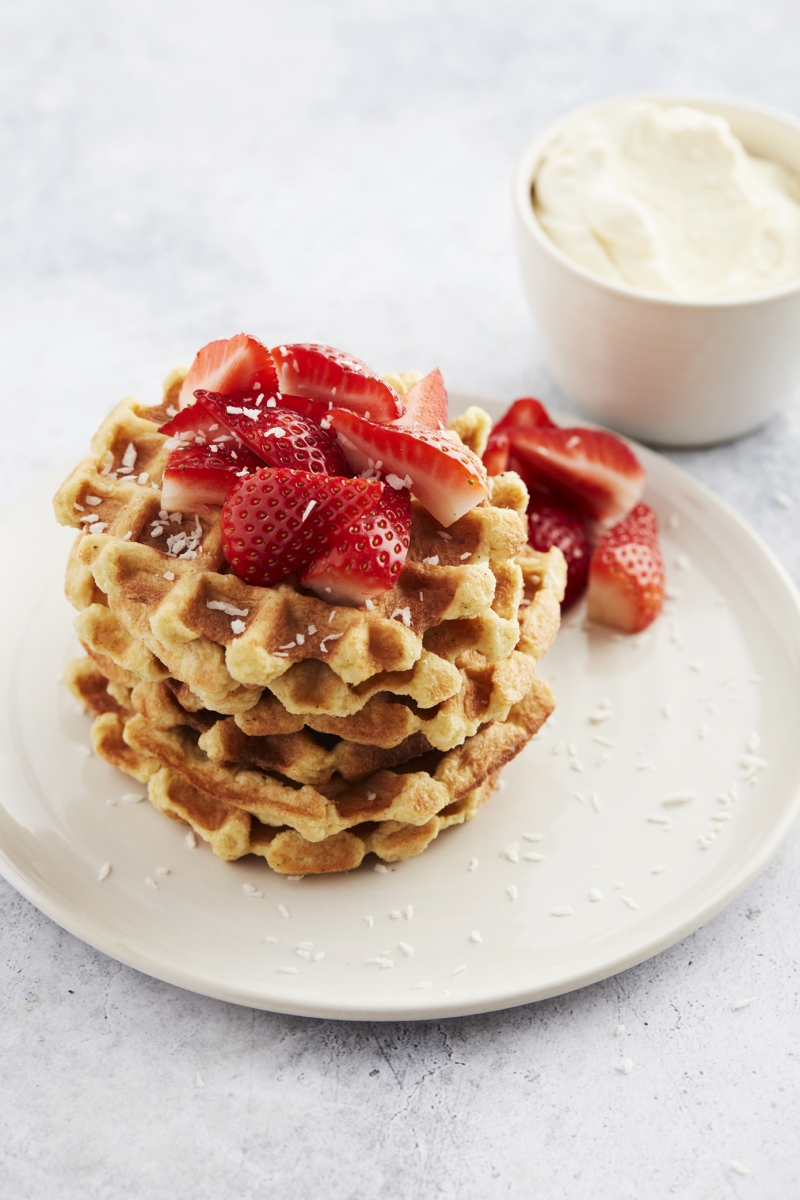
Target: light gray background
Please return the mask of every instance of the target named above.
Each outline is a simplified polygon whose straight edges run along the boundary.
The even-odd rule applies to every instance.
[[[573,106],[623,91],[659,88],[707,90],[760,99],[800,115],[800,10],[794,0],[671,0],[562,0],[285,2],[145,0],[8,0],[0,9],[0,356],[3,402],[0,501],[10,504],[52,467],[82,453],[101,415],[124,393],[154,399],[160,379],[207,340],[245,329],[275,340],[325,340],[359,354],[379,370],[441,367],[451,388],[511,397],[530,392],[562,405],[542,366],[518,279],[511,233],[510,176],[516,155],[544,123]],[[193,996],[122,967],[61,931],[0,880],[0,1191],[4,1197],[263,1198],[575,1197],[602,1200],[800,1196],[798,960],[799,830],[757,884],[702,931],[648,963],[579,993],[514,1011],[432,1024],[349,1024],[273,1016]],[[733,447],[673,456],[750,520],[800,581],[800,406]],[[775,504],[778,489],[795,498],[792,511]],[[25,593],[21,577],[7,568],[7,584]],[[623,1055],[635,1062],[627,1077],[616,1069]]]

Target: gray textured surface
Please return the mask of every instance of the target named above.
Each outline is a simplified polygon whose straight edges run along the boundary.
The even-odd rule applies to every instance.
[[[642,6],[633,0],[468,3],[350,2],[71,3],[30,2],[0,9],[0,122],[4,183],[0,199],[0,336],[5,392],[0,503],[10,503],[54,465],[81,453],[103,410],[127,391],[152,398],[158,379],[205,341],[245,327],[273,340],[325,339],[358,353],[380,369],[441,366],[450,387],[511,397],[531,390],[558,403],[540,362],[517,277],[511,237],[510,176],[517,151],[544,122],[574,105],[626,90],[660,87],[723,91],[800,112],[796,56],[800,10],[788,1],[685,0]],[[0,881],[1,1194],[16,1198],[304,1196],[409,1198],[530,1196],[638,1200],[646,1196],[795,1198],[800,1192],[798,1140],[798,830],[761,880],[706,928],[651,962],[580,993],[508,1013],[431,1024],[349,1025],[260,1014],[193,996],[123,968],[62,932]],[[674,456],[753,523],[800,581],[800,406],[736,446]],[[774,503],[776,490],[796,499],[791,511]],[[635,1063],[627,1077],[616,1069],[623,1055]]]

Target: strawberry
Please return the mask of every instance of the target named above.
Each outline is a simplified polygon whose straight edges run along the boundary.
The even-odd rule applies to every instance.
[[[355,471],[396,475],[398,484],[402,481],[441,525],[448,527],[488,495],[488,480],[484,466],[472,452],[445,432],[436,432],[419,429],[412,431],[366,420],[349,411],[333,408],[328,419],[338,432],[346,458]]]
[[[497,434],[494,430],[490,435],[486,449],[481,457],[489,475],[494,476],[502,473],[509,469],[509,461],[510,443],[507,435],[502,433]]]
[[[333,604],[356,606],[394,587],[401,573],[409,546],[412,511],[410,494],[406,488],[396,490],[386,485],[382,496],[374,508],[341,532],[329,551],[317,559],[300,574],[300,583]]]
[[[578,509],[588,518],[605,519],[617,517],[631,508],[641,496],[645,479],[644,469],[626,443],[608,432],[582,428],[529,427],[507,429],[512,456],[521,462],[527,484],[543,491],[550,491],[558,502]]]
[[[591,549],[584,522],[575,514],[548,502],[543,496],[532,499],[528,509],[529,542],[536,550],[546,551],[555,546],[561,550],[567,562],[567,582],[561,609],[568,609],[582,594],[587,586]]]
[[[555,423],[551,420],[547,411],[540,401],[530,397],[524,397],[513,402],[509,409],[494,427],[493,433],[499,433],[505,430],[513,428],[544,427],[555,427]]]
[[[290,344],[273,348],[272,355],[277,368],[281,391],[316,400],[331,401],[337,406],[360,413],[377,422],[389,422],[401,417],[404,411],[403,401],[390,385],[375,375],[363,362],[344,352],[325,345],[315,344]]]
[[[592,556],[589,573],[588,614],[590,619],[628,633],[636,633],[646,628],[661,611],[664,597],[664,569],[658,541],[658,522],[655,512],[640,502],[625,518],[607,530],[600,540]]]
[[[221,505],[231,487],[245,477],[259,470],[264,463],[247,448],[232,442],[218,446],[191,445],[174,449],[171,453],[163,476],[162,493],[162,507],[169,512],[202,512],[207,505]]]
[[[334,436],[309,417],[277,406],[275,397],[260,405],[248,394],[219,395],[202,391],[197,392],[197,400],[237,437],[247,444],[267,465],[330,475],[351,475],[348,464]]]
[[[170,420],[160,427],[158,431],[186,445],[213,440],[215,433],[225,434],[226,429],[220,426],[218,419],[202,403],[195,402],[181,410]]]
[[[231,338],[210,342],[199,351],[182,385],[179,398],[179,408],[183,409],[192,404],[195,391],[201,389],[211,392],[226,393],[245,390],[257,397],[260,393],[271,395],[278,391],[278,381],[274,362],[268,348],[255,337],[242,333]]]
[[[334,406],[328,401],[314,400],[288,393],[280,393],[276,400],[282,407],[309,417],[318,424],[325,420],[329,411]]]
[[[263,468],[229,493],[223,505],[221,522],[223,554],[235,573],[247,583],[269,586],[308,568],[315,559],[326,552],[344,527],[350,526],[379,502],[385,485],[375,480],[335,478],[309,472],[284,469]]]
[[[448,397],[441,371],[435,369],[413,386],[404,397],[405,412],[394,424],[404,427],[418,427],[436,430],[446,430],[448,419]]]

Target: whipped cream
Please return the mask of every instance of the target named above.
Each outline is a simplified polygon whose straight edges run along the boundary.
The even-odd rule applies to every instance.
[[[781,164],[749,155],[723,118],[684,106],[633,102],[573,122],[546,150],[533,182],[533,205],[542,228],[564,253],[593,274],[652,292],[689,298],[731,298],[770,290],[800,278],[800,179]]]

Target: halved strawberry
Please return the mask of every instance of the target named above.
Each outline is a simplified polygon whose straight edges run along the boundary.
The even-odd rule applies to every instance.
[[[263,468],[229,493],[223,505],[221,523],[223,554],[238,577],[251,584],[269,586],[305,569],[335,541],[342,529],[352,524],[377,504],[385,486],[376,480],[335,478],[309,472],[281,469]]]
[[[592,556],[589,573],[588,614],[590,619],[629,633],[636,633],[646,628],[662,610],[664,595],[664,566],[658,542],[658,522],[655,512],[640,502],[625,518],[612,527],[602,536]]]
[[[608,432],[583,428],[529,427],[507,429],[511,452],[522,464],[533,485],[539,485],[569,507],[577,507],[586,517],[601,519],[617,517],[631,508],[641,496],[645,480],[645,471],[627,444]]]
[[[234,484],[262,468],[263,462],[246,447],[232,442],[221,446],[191,445],[174,449],[171,453],[164,473],[161,494],[163,508],[169,512],[202,512],[207,505],[221,505],[230,489]]]
[[[398,484],[402,481],[441,525],[448,527],[488,496],[488,481],[484,465],[470,450],[444,432],[421,430],[411,431],[366,420],[353,413],[334,408],[329,415],[330,422],[338,432],[346,458],[355,471],[396,475]]]
[[[237,437],[247,444],[267,465],[330,475],[350,475],[351,471],[334,434],[324,429],[311,418],[278,406],[270,407],[269,401],[261,404],[245,393],[222,395],[198,391],[197,400]]]
[[[528,509],[529,542],[536,550],[546,551],[556,546],[563,552],[567,565],[567,582],[561,609],[567,609],[581,596],[587,585],[591,552],[590,543],[584,522],[575,514],[548,502],[545,497],[533,497]]]
[[[333,604],[357,606],[395,586],[404,565],[409,546],[412,511],[410,493],[404,488],[397,490],[387,485],[381,498],[373,509],[342,531],[328,552],[318,558],[300,574],[300,582]]]
[[[403,400],[388,383],[378,377],[361,361],[349,354],[326,345],[318,344],[289,344],[273,348],[272,355],[277,368],[281,391],[311,399],[333,402],[337,406],[363,414],[377,422],[389,422],[401,417],[404,411]]]
[[[231,338],[210,342],[199,351],[182,385],[179,398],[179,408],[183,409],[193,403],[195,390],[203,389],[209,392],[228,393],[239,391],[249,391],[254,397],[260,394],[271,395],[278,391],[278,380],[275,365],[269,350],[262,342],[253,336],[242,333]]]
[[[440,369],[434,369],[410,389],[404,398],[405,412],[394,424],[404,427],[418,427],[436,430],[446,430],[448,419],[448,396]]]
[[[493,434],[512,428],[547,427],[556,427],[544,406],[537,399],[530,397],[524,397],[514,401],[507,411],[494,427]]]

